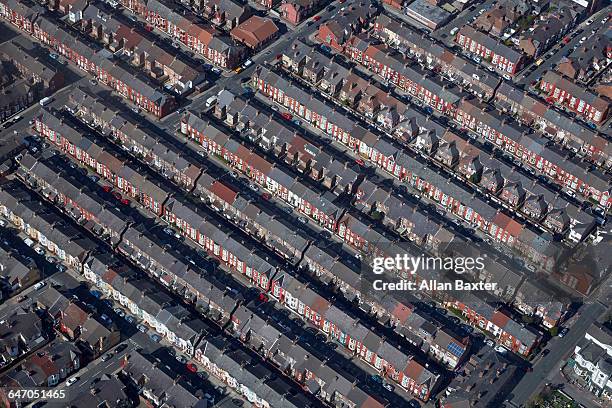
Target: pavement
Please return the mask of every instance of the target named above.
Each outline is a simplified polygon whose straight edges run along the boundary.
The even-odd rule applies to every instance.
[[[576,344],[583,338],[589,326],[599,318],[608,308],[599,302],[585,304],[578,310],[582,317],[576,321],[568,333],[563,338],[555,337],[549,341],[547,347],[550,351],[547,355],[534,364],[531,372],[527,372],[512,393],[511,401],[517,406],[522,406],[528,402],[546,383],[552,382],[555,377],[566,360],[573,352]]]

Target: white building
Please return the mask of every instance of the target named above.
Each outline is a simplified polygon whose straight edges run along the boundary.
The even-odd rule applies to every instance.
[[[574,366],[575,373],[584,379],[590,391],[601,398],[612,401],[612,332],[597,324],[593,324],[586,333],[584,338],[576,345],[574,357],[576,363]]]

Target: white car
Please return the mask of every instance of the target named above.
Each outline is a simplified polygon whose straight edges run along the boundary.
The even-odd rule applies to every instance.
[[[65,384],[67,388],[68,387],[69,387],[77,382],[79,378],[75,376],[68,379]]]
[[[34,250],[37,254],[42,256],[43,255],[45,254],[44,248],[43,250],[40,246],[36,246],[34,249]]]
[[[499,345],[495,347],[494,350],[499,353],[503,354],[507,352],[507,349],[504,347],[500,345]]]
[[[46,284],[45,280],[37,283],[33,286],[34,290],[38,290],[45,286]]]

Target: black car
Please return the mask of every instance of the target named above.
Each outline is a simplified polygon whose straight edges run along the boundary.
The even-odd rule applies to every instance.
[[[116,354],[121,352],[127,348],[128,347],[127,344],[123,343],[116,347],[115,352]]]

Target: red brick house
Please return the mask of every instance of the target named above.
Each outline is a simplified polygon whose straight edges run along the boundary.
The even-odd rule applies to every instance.
[[[547,101],[556,103],[566,107],[581,116],[597,124],[602,124],[608,118],[610,106],[610,101],[606,98],[595,95],[556,73],[549,70],[542,78],[539,87],[547,96]]]
[[[320,0],[283,0],[283,1],[279,8],[281,17],[292,24],[297,25],[316,12],[320,7],[322,3]]]
[[[508,75],[513,75],[520,70],[524,59],[523,55],[491,37],[487,34],[476,30],[468,25],[464,25],[456,35],[455,41],[463,50],[468,51],[488,62],[500,71]]]

